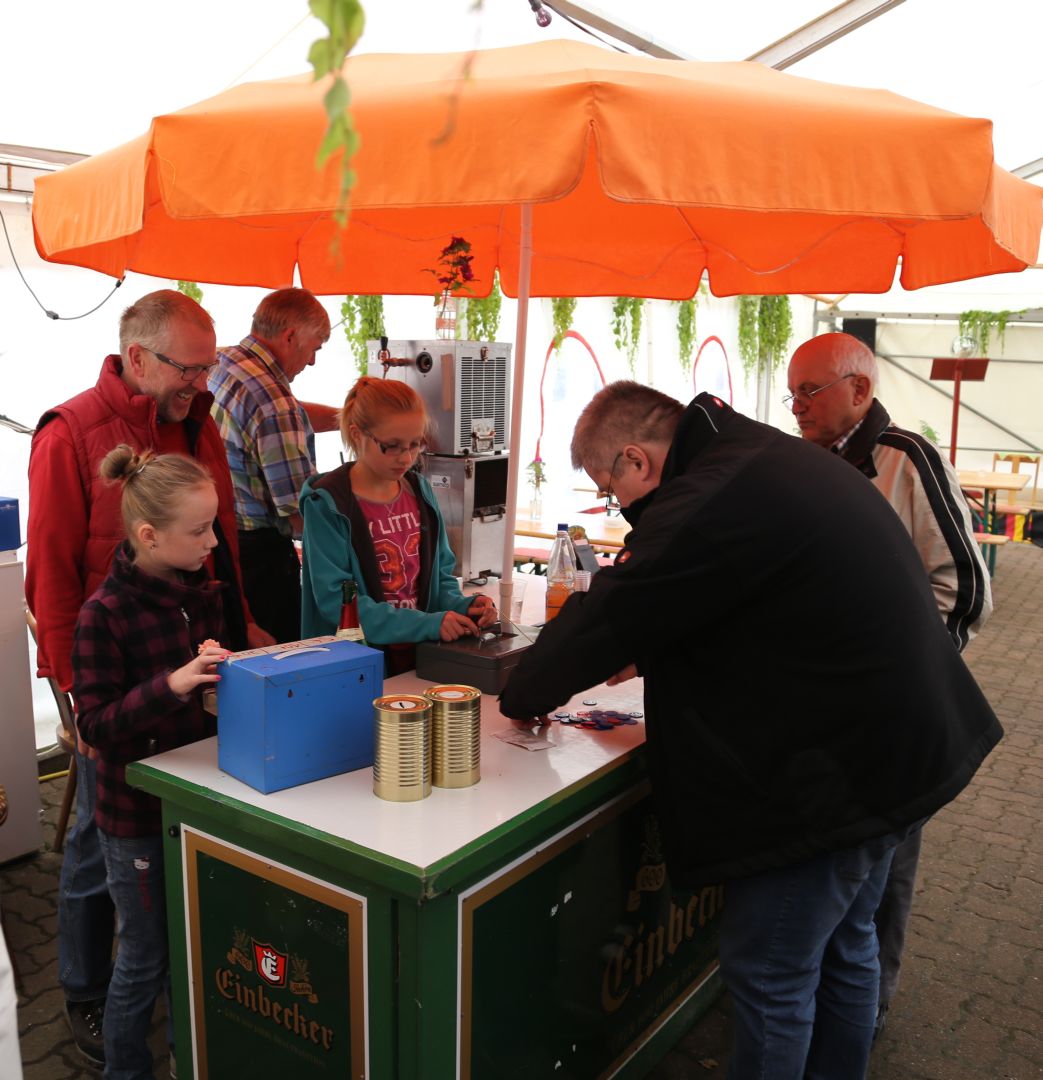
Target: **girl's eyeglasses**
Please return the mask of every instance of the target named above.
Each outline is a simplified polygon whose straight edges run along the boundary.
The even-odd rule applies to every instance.
[[[407,455],[413,457],[425,451],[427,445],[424,440],[415,441],[408,444],[394,443],[385,443],[378,439],[370,432],[364,429],[359,429],[373,441],[384,455],[397,456]]]

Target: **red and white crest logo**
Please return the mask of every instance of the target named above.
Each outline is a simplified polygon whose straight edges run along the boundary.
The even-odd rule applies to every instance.
[[[253,940],[254,957],[258,974],[269,984],[275,986],[284,986],[286,981],[287,954],[278,952],[268,944],[263,944]]]

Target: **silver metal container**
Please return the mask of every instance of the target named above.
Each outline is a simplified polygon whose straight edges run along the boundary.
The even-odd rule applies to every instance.
[[[380,340],[369,340],[367,344],[369,375],[406,381],[423,399],[430,423],[429,446],[432,452],[450,455],[487,453],[508,450],[510,443],[511,344],[501,342],[493,343],[450,340],[389,339],[384,350]]]
[[[377,796],[390,801],[416,801],[424,798],[431,793],[431,703],[425,696],[410,694],[389,694],[374,699],[374,746],[373,791]]]

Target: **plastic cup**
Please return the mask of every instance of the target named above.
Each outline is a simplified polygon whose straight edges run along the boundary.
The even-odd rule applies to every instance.
[[[576,570],[574,576],[574,592],[584,592],[589,591],[592,575],[591,571],[585,570]]]
[[[522,577],[514,576],[512,586],[512,594],[510,616],[510,621],[517,624],[522,622],[522,611],[525,593],[528,582]]]

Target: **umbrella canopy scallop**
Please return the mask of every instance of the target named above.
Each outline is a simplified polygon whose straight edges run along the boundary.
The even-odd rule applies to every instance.
[[[701,63],[625,55],[582,43],[548,42],[468,53],[351,56],[344,67],[360,142],[348,224],[342,231],[334,219],[339,183],[336,159],[320,170],[314,161],[327,124],[321,101],[325,86],[305,76],[247,84],[153,121],[148,134],[37,181],[33,215],[37,247],[42,257],[121,276],[128,271],[206,282],[276,287],[299,280],[315,293],[426,294],[435,290],[428,270],[451,235],[465,236],[473,247],[474,292],[487,293],[497,266],[507,294],[519,292],[520,207],[531,206],[531,295],[691,297],[705,271],[716,295],[888,290],[899,264],[906,289],[1021,269],[1036,261],[1043,215],[1040,190],[995,166],[989,120],[963,117],[883,91],[823,84],[749,63]]]

